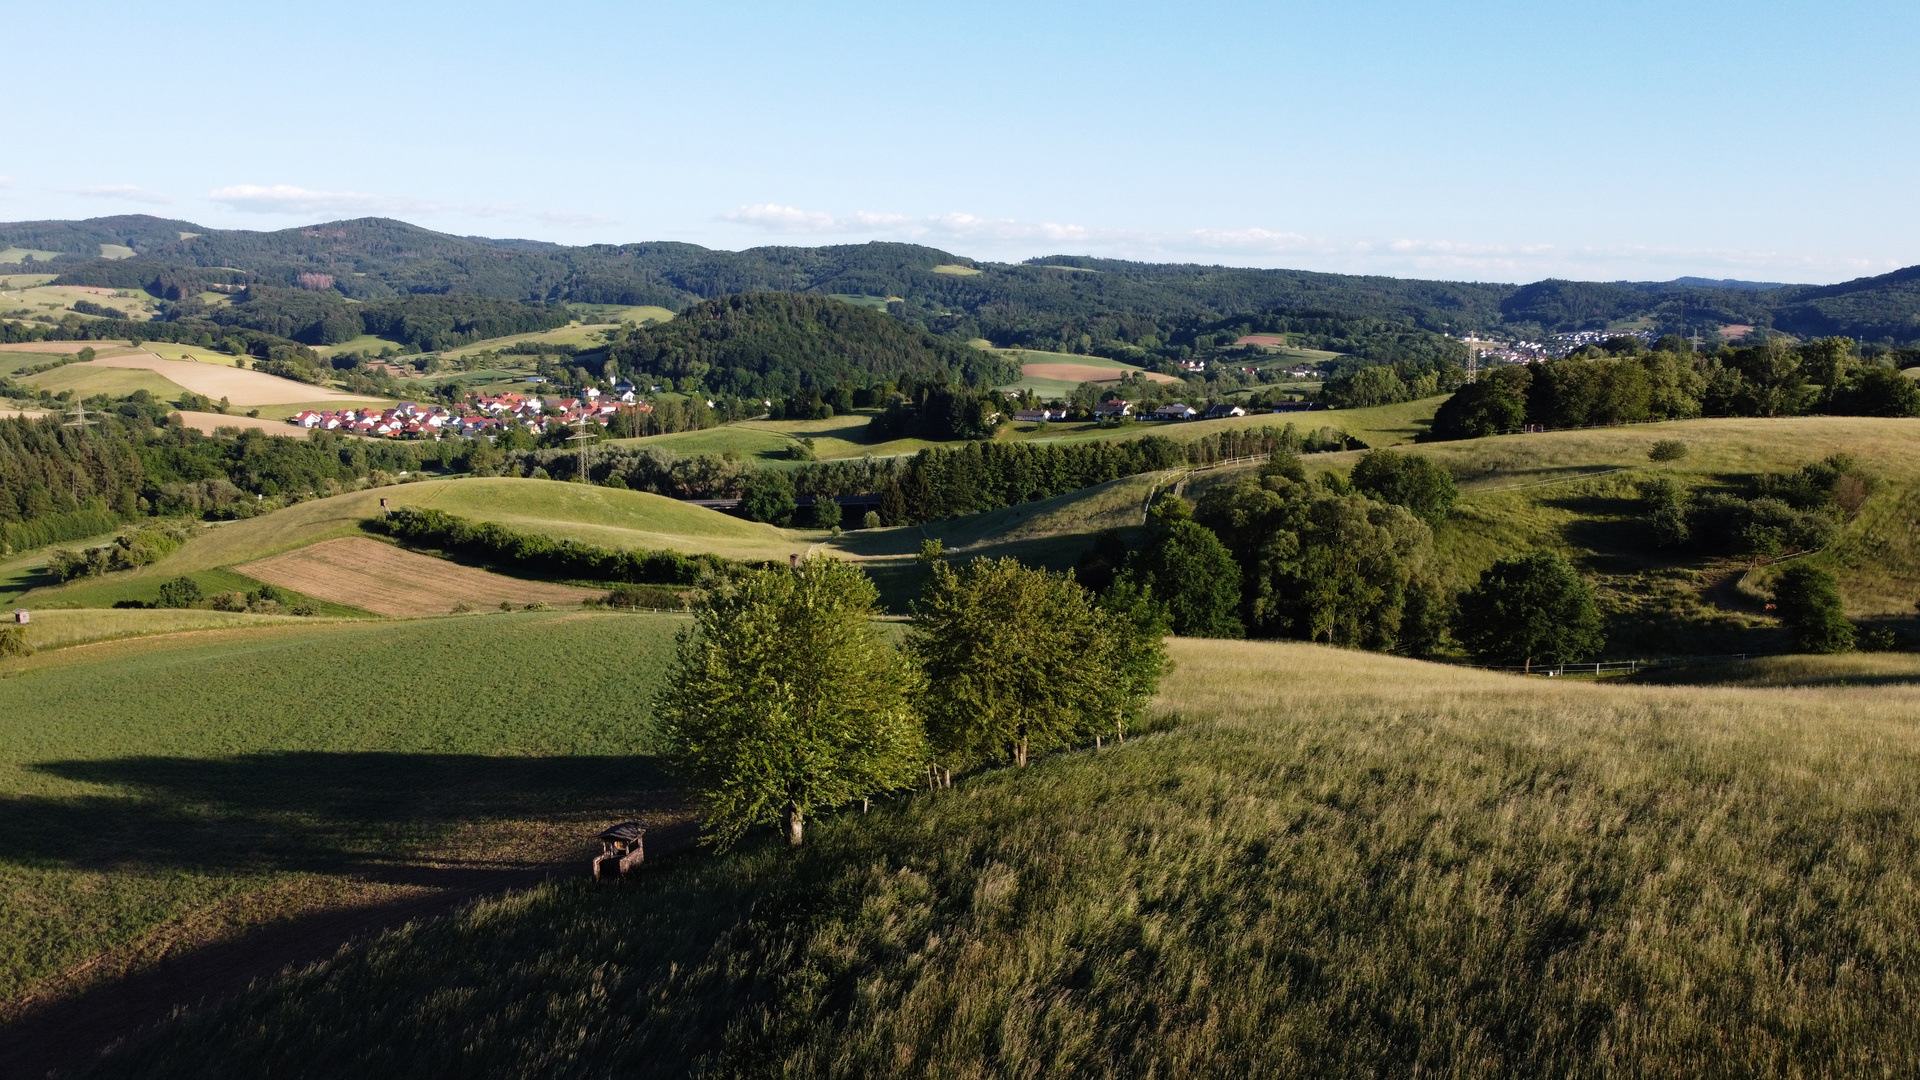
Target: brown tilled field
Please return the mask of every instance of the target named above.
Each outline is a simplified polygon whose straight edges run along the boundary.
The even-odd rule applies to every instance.
[[[575,605],[601,594],[593,590],[513,578],[407,551],[372,539],[349,537],[323,542],[237,567],[242,574],[323,600],[356,607],[379,614],[399,617],[447,614],[462,603],[478,610],[497,609],[503,601],[517,608],[528,604]]]
[[[1068,363],[1028,363],[1021,369],[1027,378],[1049,379],[1076,382],[1096,382],[1117,381],[1130,372],[1109,367]],[[1158,373],[1142,372],[1149,381],[1171,383],[1180,381],[1174,377]]]

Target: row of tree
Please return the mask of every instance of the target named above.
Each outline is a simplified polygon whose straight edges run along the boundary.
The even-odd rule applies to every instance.
[[[855,565],[831,559],[810,559],[793,568],[750,570],[707,592],[692,627],[680,634],[674,673],[658,703],[659,724],[670,755],[705,804],[710,838],[725,845],[760,823],[783,822],[789,843],[800,844],[806,820],[823,808],[841,807],[923,783],[950,783],[952,772],[999,762],[1024,766],[1036,753],[1124,738],[1154,693],[1165,664],[1162,616],[1139,592],[1117,588],[1096,599],[1069,576],[1028,568],[1013,560],[975,560],[956,569],[930,557],[932,577],[914,608],[904,649],[889,644],[875,622],[877,594],[871,581]]]
[[[1572,428],[1707,416],[1776,416],[1812,413],[1879,416],[1920,416],[1920,386],[1894,367],[1861,358],[1852,339],[1826,338],[1796,346],[1778,337],[1742,347],[1697,353],[1678,337],[1666,337],[1644,352],[1630,339],[1618,339],[1617,356],[1594,350],[1585,355],[1527,365],[1498,367],[1460,389],[1440,407],[1432,426],[1433,439],[1476,438],[1530,427]]]

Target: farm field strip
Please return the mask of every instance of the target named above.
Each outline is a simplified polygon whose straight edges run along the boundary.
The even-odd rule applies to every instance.
[[[249,577],[328,601],[395,617],[444,615],[460,605],[476,609],[494,609],[504,603],[516,608],[531,604],[574,605],[603,595],[595,590],[513,578],[427,556],[364,537],[342,537],[234,568]]]

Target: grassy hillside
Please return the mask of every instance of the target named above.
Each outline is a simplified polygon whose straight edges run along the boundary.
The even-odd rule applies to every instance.
[[[1376,448],[1407,444],[1427,431],[1443,397],[1369,408],[1277,414],[1263,412],[1231,419],[1166,423],[1144,421],[1117,428],[1088,423],[1017,424],[1002,430],[1001,439],[1067,443],[1129,439],[1155,435],[1186,442],[1223,430],[1293,425],[1304,432],[1331,426]],[[661,448],[682,456],[704,453],[730,453],[776,465],[790,460],[788,449],[796,438],[814,437],[816,455],[822,459],[910,454],[929,448],[958,445],[910,438],[868,443],[866,431],[870,416],[856,414],[811,421],[743,421],[705,430],[614,441],[621,445]]]
[[[1637,687],[1525,680],[1301,645],[1179,641],[1161,706],[1179,717],[1173,729],[1106,750],[1071,753],[820,823],[798,854],[764,836],[729,855],[677,858],[618,891],[562,883],[407,929],[266,988],[109,1061],[100,1075],[874,1076],[1749,1077],[1903,1075],[1920,1066],[1920,1040],[1908,1018],[1920,983],[1920,734],[1914,685],[1826,691]]]
[[[1736,557],[1713,558],[1656,549],[1644,524],[1636,481],[1664,473],[1694,487],[1738,486],[1757,472],[1789,472],[1833,454],[1852,454],[1879,479],[1879,487],[1832,547],[1810,558],[1838,572],[1850,615],[1913,618],[1920,595],[1920,534],[1910,523],[1920,519],[1920,420],[1804,416],[1800,418],[1699,420],[1403,446],[1445,464],[1459,480],[1464,498],[1436,531],[1436,546],[1456,587],[1467,587],[1491,562],[1513,552],[1545,547],[1563,551],[1599,582],[1603,604],[1612,616],[1610,652],[1619,656],[1785,650],[1788,645],[1762,610],[1768,570]],[[1687,457],[1665,466],[1649,462],[1646,451],[1659,439],[1678,439],[1689,446]],[[1352,452],[1308,457],[1309,470],[1346,469],[1361,455]],[[1237,474],[1224,470],[1198,475],[1187,489],[1194,494]]]
[[[117,971],[171,942],[183,946],[328,904],[361,904],[418,894],[446,856],[486,863],[574,850],[583,813],[595,818],[645,809],[634,791],[658,780],[630,756],[649,749],[649,702],[679,619],[669,616],[526,613],[429,620],[285,625],[146,638],[0,661],[0,1020],[27,989],[110,949],[104,967]],[[450,851],[439,841],[461,828],[473,833]]]

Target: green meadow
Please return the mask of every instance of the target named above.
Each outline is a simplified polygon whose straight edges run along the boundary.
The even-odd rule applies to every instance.
[[[438,841],[458,829],[498,828],[509,846],[512,822],[636,809],[631,792],[652,782],[631,756],[648,751],[650,696],[680,620],[674,616],[514,613],[423,620],[337,623],[186,612],[182,621],[252,625],[67,648],[0,663],[0,1019],[33,987],[107,951],[187,932],[182,920],[263,891],[398,886],[411,865],[430,878]],[[260,917],[286,915],[287,894]]]

